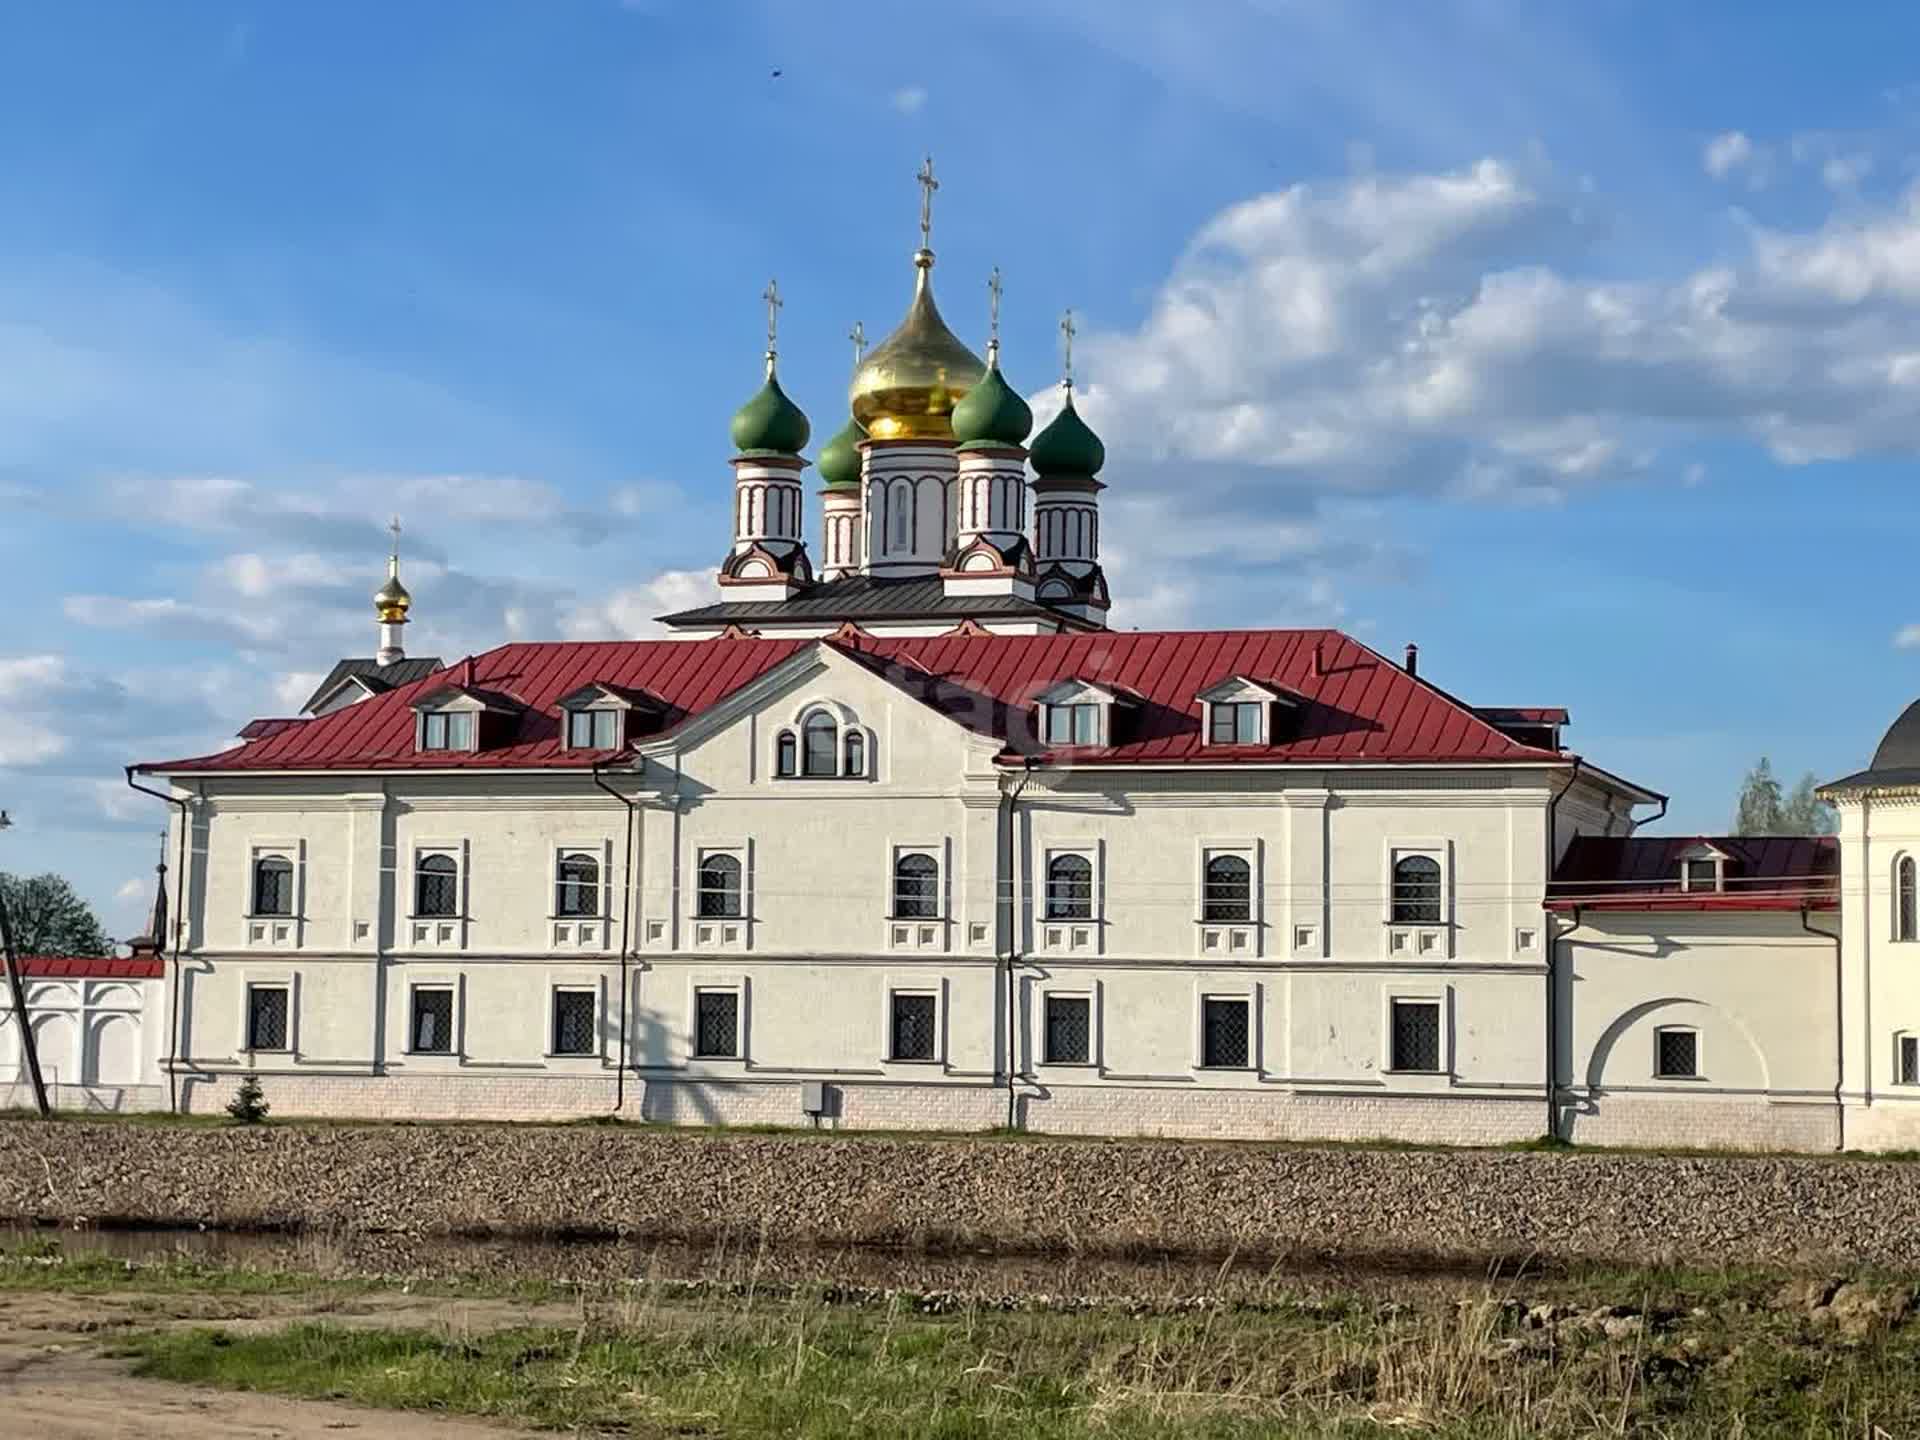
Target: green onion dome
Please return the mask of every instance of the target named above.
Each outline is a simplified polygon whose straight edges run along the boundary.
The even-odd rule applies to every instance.
[[[953,409],[951,420],[953,433],[961,448],[980,446],[1019,446],[1024,444],[1032,426],[1032,411],[1022,397],[1004,379],[996,358],[991,358],[985,376]]]
[[[811,431],[807,417],[780,387],[773,365],[769,359],[767,379],[756,395],[737,411],[731,422],[730,433],[736,451],[742,454],[768,453],[795,456],[807,445]]]
[[[1104,444],[1079,416],[1073,403],[1072,392],[1068,389],[1065,407],[1033,440],[1029,448],[1029,460],[1038,475],[1095,476],[1104,464]]]
[[[868,436],[858,420],[849,418],[847,424],[821,447],[817,459],[817,471],[829,490],[857,490],[861,482],[862,456],[857,445]]]

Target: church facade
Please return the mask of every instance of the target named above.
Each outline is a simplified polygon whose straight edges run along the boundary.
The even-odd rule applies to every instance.
[[[340,663],[299,718],[254,722],[232,750],[129,770],[173,807],[176,916],[159,1013],[155,1104],[215,1109],[252,1073],[279,1115],[559,1120],[601,1114],[658,1122],[1495,1143],[1536,1138],[1814,1149],[1920,1141],[1920,994],[1912,994],[1914,823],[1897,795],[1920,792],[1920,718],[1910,772],[1890,761],[1834,790],[1845,826],[1837,842],[1637,837],[1664,799],[1566,746],[1563,708],[1474,705],[1336,630],[1113,632],[1099,543],[1104,448],[1071,399],[1043,430],[1000,368],[997,333],[980,361],[939,316],[925,213],[907,318],[855,366],[847,421],[816,453],[817,505],[807,503],[809,421],[780,388],[771,322],[764,385],[733,419],[733,523],[714,604],[666,617],[672,639],[507,645],[451,664],[407,659],[401,637],[412,605],[395,558],[377,598],[380,652]]]

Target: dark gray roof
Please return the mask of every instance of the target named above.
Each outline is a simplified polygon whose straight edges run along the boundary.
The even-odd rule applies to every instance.
[[[1830,782],[1821,789],[1855,789],[1920,786],[1920,699],[1906,708],[1884,735],[1876,751],[1869,769]]]
[[[938,576],[894,579],[854,576],[815,584],[791,600],[779,601],[725,601],[661,617],[663,623],[673,626],[764,623],[777,621],[952,619],[956,622],[968,616],[1043,616],[1079,629],[1091,626],[1046,604],[1012,595],[948,597]]]
[[[413,682],[443,668],[439,657],[404,658],[382,667],[374,657],[348,657],[338,661],[301,708],[303,713],[309,712],[350,676],[358,678],[376,693]]]

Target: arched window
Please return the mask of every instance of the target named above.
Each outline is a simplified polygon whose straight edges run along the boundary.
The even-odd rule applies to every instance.
[[[792,778],[798,775],[798,749],[796,736],[792,730],[784,730],[779,733],[776,743],[776,759],[775,763],[776,775],[781,778]]]
[[[1903,856],[1898,863],[1896,882],[1896,940],[1909,941],[1916,939],[1916,862],[1913,856]]]
[[[892,550],[899,551],[910,549],[912,544],[912,503],[907,486],[900,486],[891,491],[888,497],[892,523]]]
[[[1421,924],[1440,923],[1443,911],[1440,863],[1428,855],[1410,855],[1401,858],[1394,863],[1392,878],[1392,922],[1404,924]]]
[[[1252,917],[1251,892],[1251,868],[1247,859],[1239,855],[1215,855],[1208,860],[1205,867],[1205,892],[1203,898],[1203,920],[1215,923],[1249,923]]]
[[[592,855],[580,853],[561,855],[557,869],[556,892],[556,916],[571,918],[590,917],[599,914],[599,865]]]
[[[283,856],[264,856],[255,861],[253,876],[253,914],[260,916],[291,916],[293,895],[293,865]]]
[[[1090,920],[1093,914],[1093,869],[1088,857],[1076,854],[1064,854],[1053,857],[1048,863],[1046,879],[1046,918],[1053,920]]]
[[[458,867],[455,858],[445,854],[430,854],[419,858],[416,875],[415,915],[422,917],[450,917],[457,914],[458,888]]]
[[[939,916],[939,889],[938,864],[932,856],[922,853],[909,853],[898,856],[894,869],[894,917],[900,919],[933,919]]]
[[[713,854],[702,858],[698,874],[698,913],[701,918],[740,918],[742,914],[741,862],[736,856],[725,854]]]
[[[849,729],[845,739],[845,758],[844,773],[849,777],[857,778],[864,777],[867,773],[865,736],[859,729]]]
[[[838,727],[832,717],[823,711],[815,711],[807,717],[802,726],[802,773],[809,778],[837,776]]]

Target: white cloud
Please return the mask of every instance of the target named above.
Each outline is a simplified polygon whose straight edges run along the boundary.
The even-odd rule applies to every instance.
[[[565,638],[571,640],[659,638],[668,632],[657,623],[659,616],[717,601],[720,591],[712,571],[668,570],[639,585],[620,589],[605,598],[582,604],[564,617],[560,625]]]
[[[138,901],[145,897],[150,881],[142,876],[125,880],[116,890],[114,894],[115,901],[123,905]]]
[[[1703,148],[1702,163],[1707,174],[1717,180],[1727,180],[1743,174],[1751,188],[1762,189],[1771,177],[1772,159],[1770,150],[1756,143],[1741,131],[1728,131],[1712,137]]]
[[[1907,649],[1920,648],[1920,623],[1905,625],[1897,631],[1892,642],[1896,648]]]
[[[923,86],[907,86],[894,91],[890,98],[890,102],[897,111],[904,115],[915,115],[924,107],[929,94]]]

